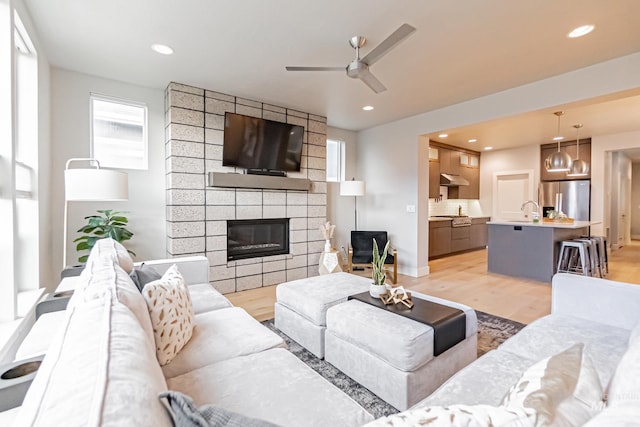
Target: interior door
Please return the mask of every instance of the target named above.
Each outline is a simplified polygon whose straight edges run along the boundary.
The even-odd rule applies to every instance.
[[[493,209],[492,220],[524,220],[524,214],[521,208],[522,204],[528,200],[533,200],[533,170],[515,171],[498,172],[494,173],[493,196]]]

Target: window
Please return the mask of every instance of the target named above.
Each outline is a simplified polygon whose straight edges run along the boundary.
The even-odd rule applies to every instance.
[[[345,145],[344,141],[341,141],[328,139],[326,146],[326,180],[329,182],[339,182],[345,180]]]
[[[13,333],[14,320],[23,317],[40,295],[40,281],[39,262],[33,258],[39,254],[38,145],[38,65],[37,52],[19,16],[7,1],[0,1],[0,55],[2,59],[0,69],[0,125],[0,214],[4,228],[3,237],[0,241],[0,269],[3,273],[3,279],[0,283],[0,357],[9,334]]]
[[[103,167],[127,169],[148,169],[147,128],[147,106],[143,104],[92,94],[90,98],[91,118],[91,149],[92,157],[97,159]]]

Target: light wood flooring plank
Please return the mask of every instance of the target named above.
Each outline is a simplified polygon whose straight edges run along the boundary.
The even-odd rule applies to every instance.
[[[398,275],[398,284],[417,291],[469,305],[475,309],[524,323],[528,323],[550,313],[551,301],[551,286],[547,283],[510,277],[487,272],[487,250],[482,250],[429,261],[430,275],[418,278]],[[640,284],[640,241],[632,241],[632,244],[610,254],[609,259],[609,279],[631,283]],[[271,286],[226,295],[234,305],[242,307],[259,321],[273,318],[276,286]]]

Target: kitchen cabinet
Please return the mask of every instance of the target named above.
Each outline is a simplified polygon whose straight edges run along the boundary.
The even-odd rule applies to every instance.
[[[462,149],[432,141],[429,148],[430,152],[429,159],[429,198],[434,198],[439,197],[439,190],[440,174],[448,174],[457,175],[463,177],[471,184],[467,186],[453,186],[449,187],[448,199],[479,199],[480,163],[480,153]],[[437,149],[437,155],[433,151]],[[436,164],[438,170],[436,174]]]
[[[429,198],[439,198],[440,194],[440,164],[438,160],[429,160]]]
[[[464,251],[479,249],[484,249],[487,245],[487,227],[488,217],[480,217],[478,218],[472,218],[472,222],[471,226],[463,227],[451,227],[451,220],[442,219],[429,221],[429,257],[430,259]]]
[[[451,252],[451,220],[444,220],[440,221],[429,221],[429,257],[441,256]]]
[[[473,248],[483,248],[487,246],[488,234],[487,228],[487,224],[488,218],[472,218],[472,224],[470,227],[470,246]]]
[[[466,250],[470,248],[470,226],[463,227],[451,227],[451,252],[457,252]]]
[[[463,199],[479,199],[479,185],[480,177],[479,160],[478,156],[477,166],[460,166],[460,175],[468,181],[469,181],[469,186],[460,186],[458,192],[458,198]]]
[[[546,158],[558,150],[557,143],[541,144],[540,171],[540,175],[541,181],[575,180],[590,179],[591,175],[591,170],[589,167],[589,172],[587,176],[579,177],[570,177],[566,176],[566,172],[548,172],[545,167],[545,162]],[[591,164],[591,138],[587,138],[583,140],[580,140],[580,145],[579,158],[585,161],[590,168]],[[560,147],[560,151],[567,152],[573,160],[577,158],[576,141],[569,141],[561,142]]]

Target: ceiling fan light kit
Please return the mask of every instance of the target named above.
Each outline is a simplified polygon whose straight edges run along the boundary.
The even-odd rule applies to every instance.
[[[553,138],[557,142],[558,146],[558,150],[549,156],[545,160],[545,167],[548,172],[567,172],[570,170],[572,162],[571,156],[567,153],[561,151],[560,144],[560,140],[563,138],[560,136],[560,119],[564,112],[565,111],[558,111],[553,113],[558,117],[558,125],[557,136]]]
[[[347,77],[360,79],[371,89],[376,93],[384,92],[387,88],[370,72],[369,67],[379,60],[402,41],[414,32],[416,29],[410,25],[405,23],[367,54],[364,58],[360,58],[360,48],[366,44],[367,39],[362,36],[355,36],[350,39],[349,43],[356,52],[356,59],[351,62],[345,67],[320,67],[286,66],[286,71],[337,71],[346,70]]]

